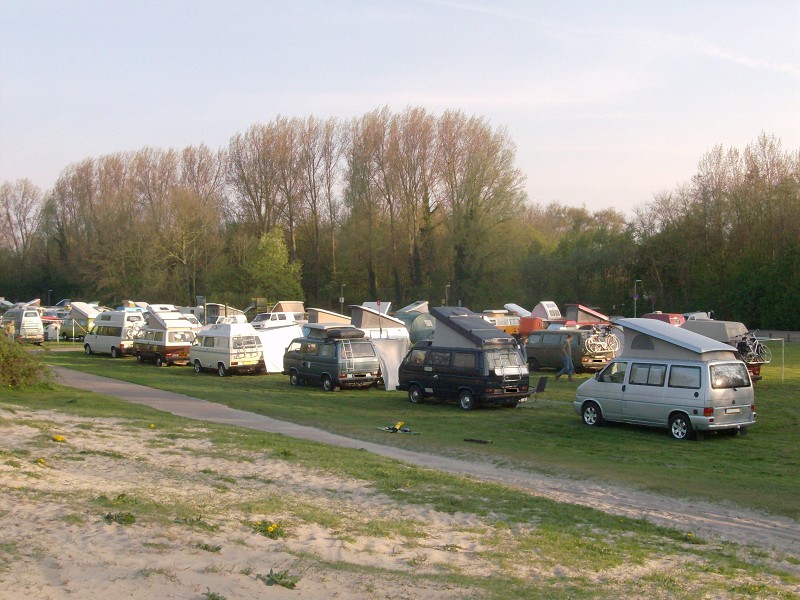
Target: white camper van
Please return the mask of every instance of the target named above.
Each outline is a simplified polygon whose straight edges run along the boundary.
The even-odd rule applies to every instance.
[[[745,434],[756,419],[753,385],[745,364],[736,358],[732,347],[704,336],[653,319],[636,318],[613,321],[625,332],[625,347],[622,355],[613,359],[607,367],[578,387],[574,408],[588,426],[598,426],[607,420],[668,428],[673,439],[702,438],[705,431],[723,431]]]
[[[18,342],[41,344],[44,339],[44,330],[42,321],[39,312],[35,307],[27,306],[23,306],[15,308],[11,308],[4,313],[2,319],[3,329],[6,330],[13,322],[14,338]]]
[[[101,353],[110,354],[112,358],[134,354],[133,344],[137,333],[144,327],[145,321],[141,312],[135,311],[116,310],[103,312],[97,315],[94,320],[94,324],[84,338],[84,349],[86,354]]]
[[[264,368],[264,361],[261,341],[252,325],[248,323],[217,323],[201,330],[198,334],[189,352],[190,362],[197,373],[207,370],[215,370],[219,376],[223,377],[231,372],[262,372]]]

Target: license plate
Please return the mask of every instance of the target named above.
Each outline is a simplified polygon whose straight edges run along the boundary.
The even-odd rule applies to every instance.
[[[741,409],[737,407],[738,408],[726,408],[725,410],[725,414],[739,414],[741,411]]]

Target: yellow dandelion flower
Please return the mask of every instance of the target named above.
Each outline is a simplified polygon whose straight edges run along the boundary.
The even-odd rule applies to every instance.
[[[151,428],[155,428],[155,424],[152,423],[148,426]]]
[[[38,463],[44,465],[45,463],[46,462],[44,458],[39,458],[38,461]]]
[[[263,523],[260,521],[256,521],[256,525],[259,526]]]
[[[64,442],[66,441],[64,437],[60,435],[55,435],[50,439],[55,442]]]

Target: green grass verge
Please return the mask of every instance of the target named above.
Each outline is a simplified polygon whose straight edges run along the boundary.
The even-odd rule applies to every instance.
[[[119,359],[68,352],[47,353],[44,360],[57,365],[194,396],[252,412],[324,429],[355,438],[426,452],[489,461],[504,465],[571,477],[592,478],[664,494],[721,501],[800,519],[800,412],[796,409],[800,390],[800,344],[786,344],[785,373],[781,369],[780,345],[773,345],[775,360],[761,370],[765,378],[756,384],[756,406],[759,420],[747,436],[710,435],[702,442],[675,442],[662,430],[616,424],[597,429],[586,428],[571,407],[577,385],[589,375],[578,376],[575,383],[549,381],[546,397],[515,409],[482,409],[465,413],[453,405],[411,404],[403,393],[373,389],[327,393],[315,387],[292,388],[282,375],[219,377],[209,374],[196,374],[188,367],[157,368],[150,365],[137,365],[132,358]],[[385,433],[378,428],[401,420],[421,435],[413,436]],[[480,445],[465,442],[465,438],[487,439],[493,443]]]

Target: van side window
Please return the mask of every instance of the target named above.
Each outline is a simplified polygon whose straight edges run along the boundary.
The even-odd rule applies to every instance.
[[[215,337],[213,336],[208,336],[204,338],[203,345],[205,347],[210,347],[208,348],[214,347],[215,343]]]
[[[429,363],[434,366],[449,366],[450,362],[451,354],[449,351],[441,351],[431,350],[429,353]]]
[[[537,344],[541,342],[542,338],[542,334],[538,333],[531,333],[528,337],[528,343],[531,344]]]
[[[638,363],[634,363],[631,367],[630,384],[636,385],[663,386],[664,384],[666,372],[666,365],[662,365]]]
[[[287,349],[287,352],[297,352],[301,349],[301,345],[300,342],[293,341],[289,346]]]
[[[309,342],[304,342],[302,346],[301,352],[305,354],[317,354],[317,343]]]
[[[676,366],[671,366],[668,384],[669,387],[681,388],[700,389],[701,373],[700,367],[692,366]]]
[[[114,336],[121,336],[122,334],[122,327],[113,326],[109,326],[107,335]]]
[[[332,358],[333,356],[333,345],[329,344],[321,344],[319,350],[319,357]]]
[[[453,366],[457,368],[468,369],[474,369],[476,365],[476,357],[474,353],[460,352],[453,352]]]
[[[426,354],[426,350],[422,349],[413,349],[410,354],[407,362],[411,365],[423,365],[425,361]]]
[[[623,362],[612,362],[607,368],[603,370],[600,376],[600,381],[604,382],[621,384],[624,383],[625,375],[627,368],[627,363]]]
[[[155,331],[153,337],[154,341],[159,342],[163,341],[164,339],[164,332],[162,331]]]

